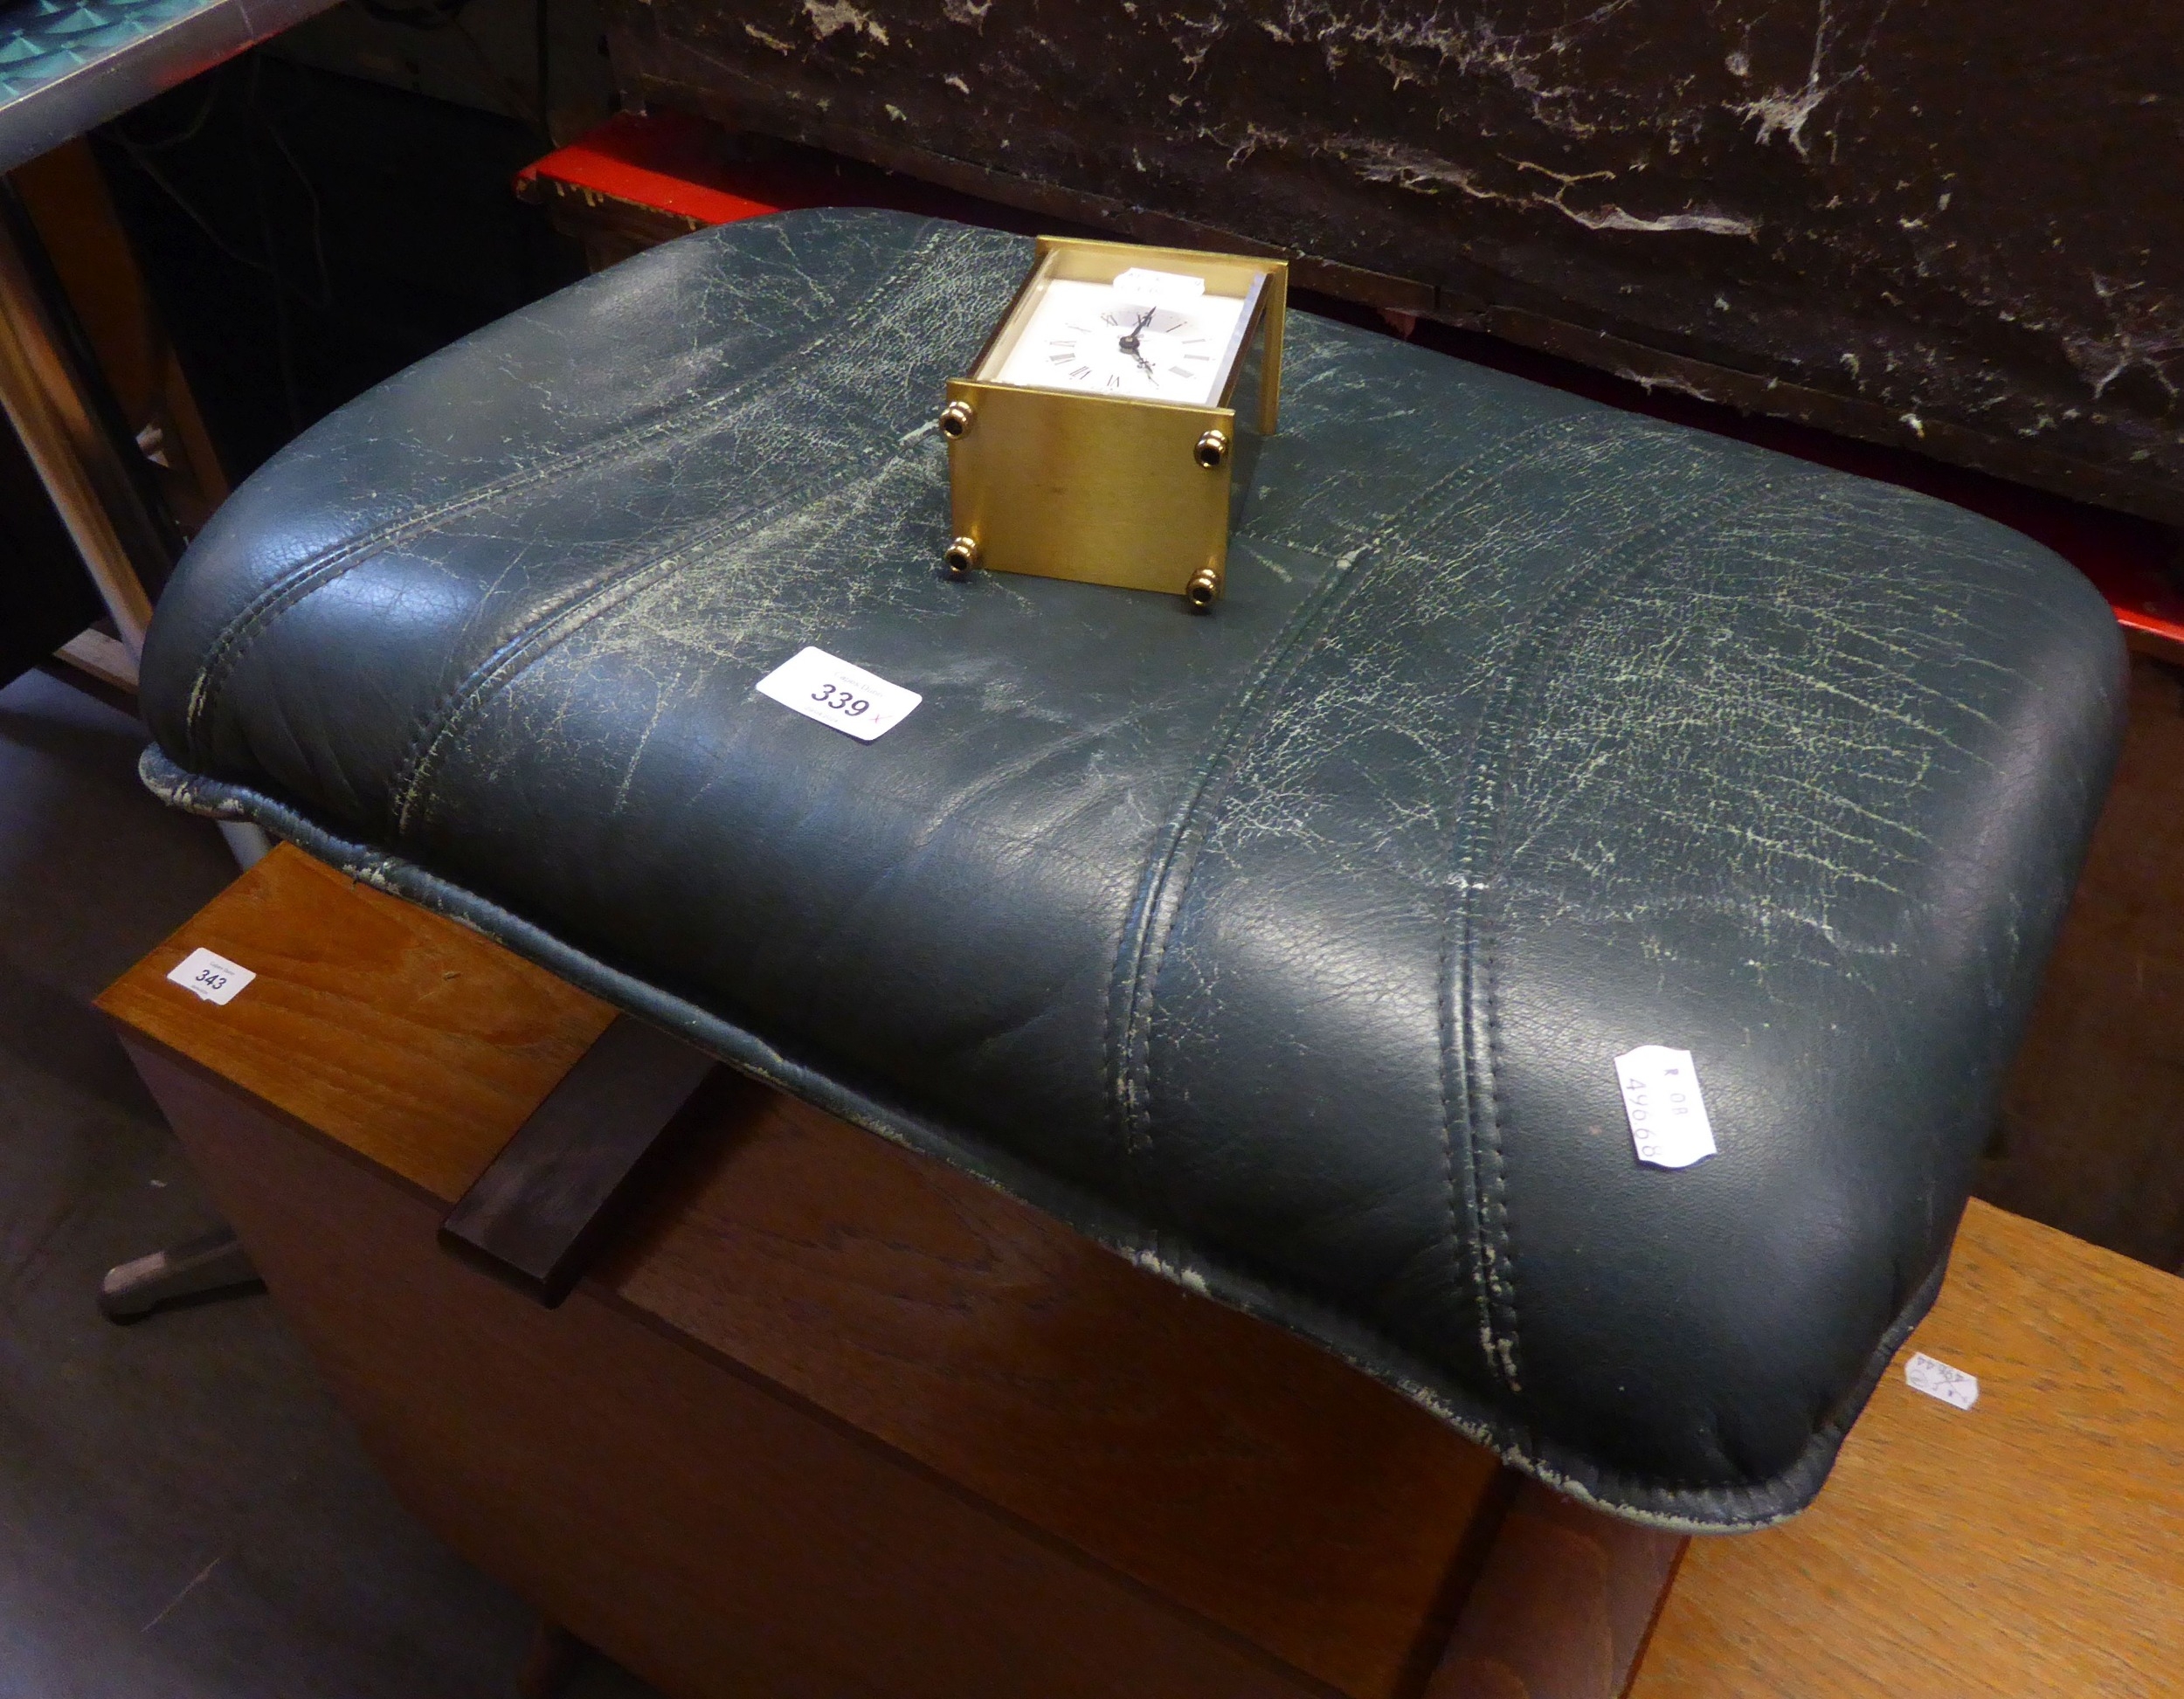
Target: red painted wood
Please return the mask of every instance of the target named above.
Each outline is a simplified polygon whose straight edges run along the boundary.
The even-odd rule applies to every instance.
[[[760,168],[717,158],[718,130],[699,121],[664,113],[653,114],[620,114],[525,169],[516,176],[518,190],[539,177],[710,224],[729,223],[796,206],[826,204],[783,192],[794,186],[783,182],[759,182]]]
[[[1071,231],[1073,225],[1019,212],[879,168],[807,148],[780,146],[761,159],[740,158],[728,134],[703,120],[667,111],[644,114],[620,114],[516,174],[518,194],[539,180],[708,224],[726,224],[785,210],[818,206],[884,207],[1022,231]]]

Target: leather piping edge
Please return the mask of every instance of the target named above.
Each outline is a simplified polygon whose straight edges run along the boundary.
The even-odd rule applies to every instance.
[[[210,818],[252,821],[360,882],[467,926],[618,1007],[662,1026],[731,1067],[865,1129],[944,1164],[1052,1216],[1148,1272],[1296,1335],[1377,1380],[1515,1468],[1560,1493],[1641,1525],[1692,1535],[1754,1531],[1785,1521],[1808,1507],[1824,1484],[1842,1442],[1902,1344],[1934,1303],[1950,1263],[1946,1247],[1894,1318],[1863,1368],[1789,1468],[1766,1480],[1731,1487],[1663,1482],[1598,1466],[1573,1447],[1490,1411],[1450,1376],[1317,1301],[1160,1240],[1158,1231],[1008,1152],[951,1131],[891,1102],[881,1092],[784,1053],[762,1038],[567,943],[536,923],[402,857],[342,836],[285,801],[245,784],[190,772],[153,742],[139,758],[140,778],[162,803]]]

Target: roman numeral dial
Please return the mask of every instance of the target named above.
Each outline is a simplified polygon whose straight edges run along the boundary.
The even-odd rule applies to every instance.
[[[1210,294],[1180,304],[1154,304],[1124,298],[1110,285],[1060,279],[1049,285],[997,376],[1005,383],[1201,405],[1216,401],[1226,375],[1222,369],[1242,303],[1234,299]]]

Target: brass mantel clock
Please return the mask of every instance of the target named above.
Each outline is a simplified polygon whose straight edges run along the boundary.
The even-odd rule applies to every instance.
[[[979,568],[1177,593],[1202,611],[1222,591],[1228,534],[1236,390],[1254,336],[1264,328],[1257,425],[1262,435],[1275,430],[1287,285],[1286,262],[1090,240],[1041,237],[1033,269],[966,378],[950,380],[940,425],[950,439],[953,538],[945,563],[958,577]]]

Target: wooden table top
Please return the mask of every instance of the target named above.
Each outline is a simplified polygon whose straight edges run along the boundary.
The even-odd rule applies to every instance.
[[[1693,1541],[1630,1699],[2102,1699],[2184,1692],[2184,1281],[1974,1201],[1967,1211],[1942,1295],[1878,1388],[1815,1507],[1787,1524],[1754,1535]],[[1964,1412],[1907,1386],[1902,1364],[1918,1350],[1979,1377],[1979,1402]]]
[[[306,1129],[371,1163],[406,1186],[453,1205],[614,1018],[608,1005],[471,930],[375,891],[282,844],[115,982],[96,1001],[105,1013],[254,1095]],[[194,949],[204,947],[251,969],[259,978],[212,1019],[208,1006],[164,977]]]

